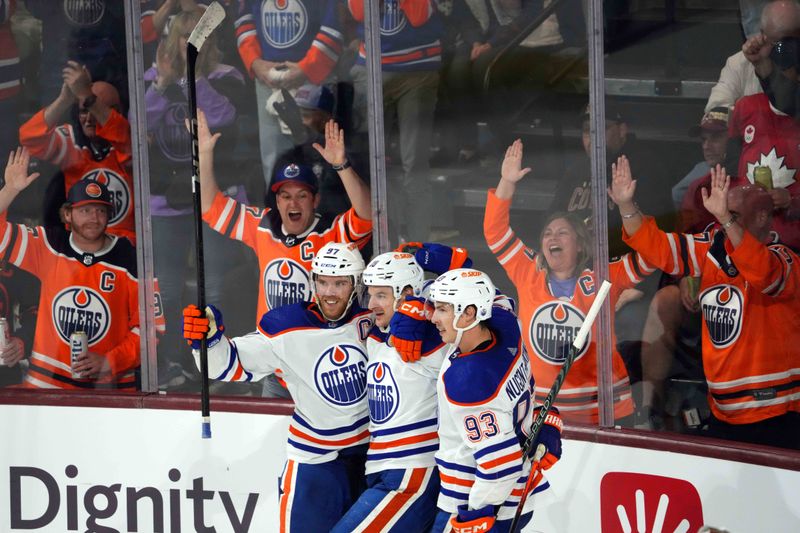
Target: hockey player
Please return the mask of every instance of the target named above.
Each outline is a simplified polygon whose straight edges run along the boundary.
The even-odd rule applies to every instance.
[[[70,60],[63,70],[64,81],[60,94],[52,103],[37,113],[20,128],[20,142],[30,150],[31,155],[58,165],[64,173],[65,184],[64,191],[69,191],[77,181],[87,179],[103,183],[111,193],[114,210],[108,224],[110,233],[126,237],[135,244],[134,199],[132,178],[130,173],[131,153],[131,143],[129,123],[119,111],[120,99],[117,90],[110,84],[103,81],[92,82],[87,68]]]
[[[440,448],[436,455],[441,481],[437,516],[431,532],[439,533],[453,530],[457,532],[489,531],[504,532],[508,530],[525,485],[530,466],[522,455],[520,443],[532,421],[531,374],[517,319],[510,311],[493,305],[496,291],[489,277],[480,271],[469,269],[456,269],[443,274],[431,285],[429,299],[435,304],[432,319],[444,342],[451,344],[451,352],[442,365],[437,385]],[[561,420],[554,411],[547,418],[534,450],[542,443],[547,451],[540,464],[544,469],[552,466],[561,455]],[[532,516],[535,497],[528,497],[520,523],[523,528]],[[550,486],[545,480],[533,487],[530,494],[540,493]]]
[[[106,233],[108,222],[113,215],[112,195],[104,183],[81,179],[71,187],[62,211],[64,219],[71,231],[61,228],[28,227],[7,222],[6,212],[13,199],[38,177],[38,173],[27,175],[29,154],[23,147],[12,154],[5,171],[5,183],[0,193],[0,258],[34,274],[42,282],[33,349],[24,385],[31,388],[106,389],[135,389],[140,356],[138,290],[136,252],[129,240]],[[85,332],[89,351],[71,366],[70,337],[76,331]],[[156,324],[163,331],[163,316],[157,307]]]
[[[207,307],[204,318],[195,306],[184,309],[184,336],[191,341],[197,358],[200,339],[204,333],[208,339],[208,367],[210,376],[221,381],[253,381],[280,370],[295,403],[295,411],[290,424],[287,446],[288,460],[280,480],[280,531],[304,533],[330,530],[351,506],[363,488],[364,458],[369,439],[367,397],[367,360],[365,342],[372,325],[371,313],[359,307],[356,299],[364,262],[354,243],[328,243],[318,251],[311,263],[315,302],[302,302],[271,310],[262,317],[257,330],[245,336],[229,339],[223,335],[222,314],[215,307]]]
[[[337,170],[353,207],[332,220],[320,217],[315,211],[320,202],[317,179],[311,169],[302,165],[290,164],[277,171],[270,189],[276,194],[277,209],[264,209],[243,204],[223,195],[218,188],[214,175],[213,151],[219,132],[211,136],[204,113],[198,112],[198,130],[203,217],[211,228],[230,238],[239,240],[254,250],[258,258],[260,271],[257,306],[257,321],[269,310],[285,305],[309,301],[311,297],[309,268],[316,251],[329,242],[356,242],[360,248],[367,244],[372,231],[370,189],[353,170],[346,158],[343,131],[331,120],[325,127],[325,146],[315,145],[321,156]],[[265,381],[264,396],[280,396],[285,394],[269,379]]]
[[[347,533],[355,531],[426,531],[432,524],[436,511],[436,501],[439,491],[439,477],[435,465],[434,453],[438,450],[436,381],[445,353],[445,346],[435,328],[427,319],[422,293],[424,280],[423,269],[411,253],[387,252],[371,260],[362,275],[369,294],[369,310],[375,314],[375,323],[367,340],[368,365],[367,370],[367,385],[370,416],[370,445],[366,463],[367,489],[334,529],[334,533]],[[465,251],[435,244],[415,243],[427,269],[441,273],[452,264],[461,265],[469,260]],[[397,337],[398,319],[405,319],[410,323],[405,330],[421,328],[420,335],[409,338],[404,335]]]
[[[769,193],[751,184],[730,189],[730,179],[719,165],[712,169],[710,187],[702,189],[704,207],[715,217],[719,225],[708,232],[693,235],[668,233],[659,230],[652,218],[644,216],[631,200],[636,187],[627,159],[623,155],[615,163],[610,194],[623,216],[625,241],[654,264],[671,274],[700,277],[700,305],[703,316],[702,355],[712,416],[707,435],[797,449],[800,445],[800,385],[795,378],[800,365],[797,348],[800,325],[796,302],[800,286],[800,274],[797,269],[798,256],[785,245],[772,242],[771,227],[773,207]]]
[[[536,379],[536,399],[543,401],[561,368],[571,343],[595,297],[598,285],[594,271],[590,267],[590,237],[584,223],[568,213],[554,213],[549,217],[542,234],[538,253],[529,248],[516,236],[509,223],[509,212],[516,185],[531,169],[521,169],[523,150],[522,141],[518,140],[508,147],[502,166],[501,178],[496,189],[489,190],[484,222],[484,232],[487,243],[517,289],[526,348],[533,357],[531,362],[533,374]],[[577,356],[574,365],[568,374],[555,404],[566,419],[586,423],[598,424],[598,400],[595,331]],[[622,290],[633,287],[655,270],[634,253],[625,255],[610,264],[610,276],[613,284],[611,299],[614,303]],[[629,378],[623,361],[617,350],[613,348],[614,413],[618,420],[633,413],[633,403]],[[613,336],[611,346],[617,346]]]

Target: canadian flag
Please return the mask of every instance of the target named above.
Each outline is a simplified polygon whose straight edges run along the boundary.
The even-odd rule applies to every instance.
[[[689,482],[685,480],[639,473],[609,472],[603,478],[600,485],[601,505],[601,533],[693,533],[703,526],[703,516],[701,499],[695,487]]]

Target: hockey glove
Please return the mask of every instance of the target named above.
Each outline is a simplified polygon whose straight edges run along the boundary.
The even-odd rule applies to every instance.
[[[210,348],[216,345],[221,339],[223,335],[225,327],[223,323],[222,314],[217,308],[212,305],[206,306],[206,311],[205,316],[201,316],[200,310],[194,305],[189,305],[183,309],[183,335],[189,345],[194,349],[200,349],[200,341],[205,334],[207,341],[207,347]]]
[[[546,417],[538,436],[529,453],[529,457],[533,460],[536,453],[541,445],[543,449],[542,457],[539,461],[540,466],[544,471],[553,466],[561,457],[562,452],[561,439],[561,434],[563,427],[563,423],[557,408],[552,406]],[[533,417],[535,419],[542,407],[538,407],[534,410]]]
[[[493,528],[495,521],[495,506],[489,505],[477,510],[470,510],[467,505],[459,505],[457,516],[451,517],[450,524],[454,533],[468,533],[489,531]]]
[[[445,245],[434,243],[409,242],[405,243],[398,247],[397,251],[414,254],[416,260],[423,269],[434,273],[440,275],[450,270],[458,268],[468,268],[472,266],[472,262],[467,253],[466,249],[458,247],[453,248]]]
[[[422,342],[428,329],[428,319],[429,313],[426,308],[425,299],[411,296],[406,296],[395,312],[389,324],[390,341],[404,362],[416,362],[422,357]]]

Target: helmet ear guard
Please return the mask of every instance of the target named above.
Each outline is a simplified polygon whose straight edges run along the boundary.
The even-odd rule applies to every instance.
[[[361,275],[365,267],[364,261],[358,248],[354,243],[343,243],[333,242],[325,245],[317,251],[312,261],[311,274],[311,287],[312,293],[318,302],[316,283],[317,276],[350,276],[354,285],[346,307],[341,315],[336,318],[325,316],[329,321],[339,321],[348,311],[359,292]],[[320,307],[320,311],[324,313]]]

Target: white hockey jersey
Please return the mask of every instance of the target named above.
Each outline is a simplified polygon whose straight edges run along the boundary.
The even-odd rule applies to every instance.
[[[232,339],[225,338],[208,350],[209,374],[213,379],[228,381],[251,381],[279,371],[295,403],[295,411],[290,424],[287,446],[287,458],[303,463],[313,464],[334,460],[341,449],[367,443],[369,439],[367,398],[367,357],[364,344],[372,325],[372,314],[354,304],[343,320],[331,323],[323,317],[315,303],[302,302],[272,310],[264,314],[256,332]]]
[[[367,372],[368,403],[370,414],[370,431],[371,437],[366,466],[366,474],[392,469],[409,469],[435,466],[434,454],[438,448],[438,427],[436,382],[447,348],[441,341],[434,326],[430,324],[433,334],[423,344],[423,357],[418,361],[411,363],[403,362],[395,348],[387,344],[388,334],[374,326],[366,343],[369,360]]]
[[[437,384],[438,397],[440,450],[436,453],[436,461],[440,471],[441,485],[437,506],[446,512],[455,513],[459,505],[467,504],[474,510],[491,504],[498,507],[498,519],[512,518],[525,486],[530,466],[529,461],[524,461],[518,435],[522,427],[529,428],[532,422],[532,381],[528,357],[523,345],[518,322],[514,313],[494,307],[491,321],[492,339],[469,353],[461,353],[456,349],[444,360]],[[531,495],[544,490],[550,486],[543,480],[531,492],[525,506],[525,512],[532,510],[534,504]]]

